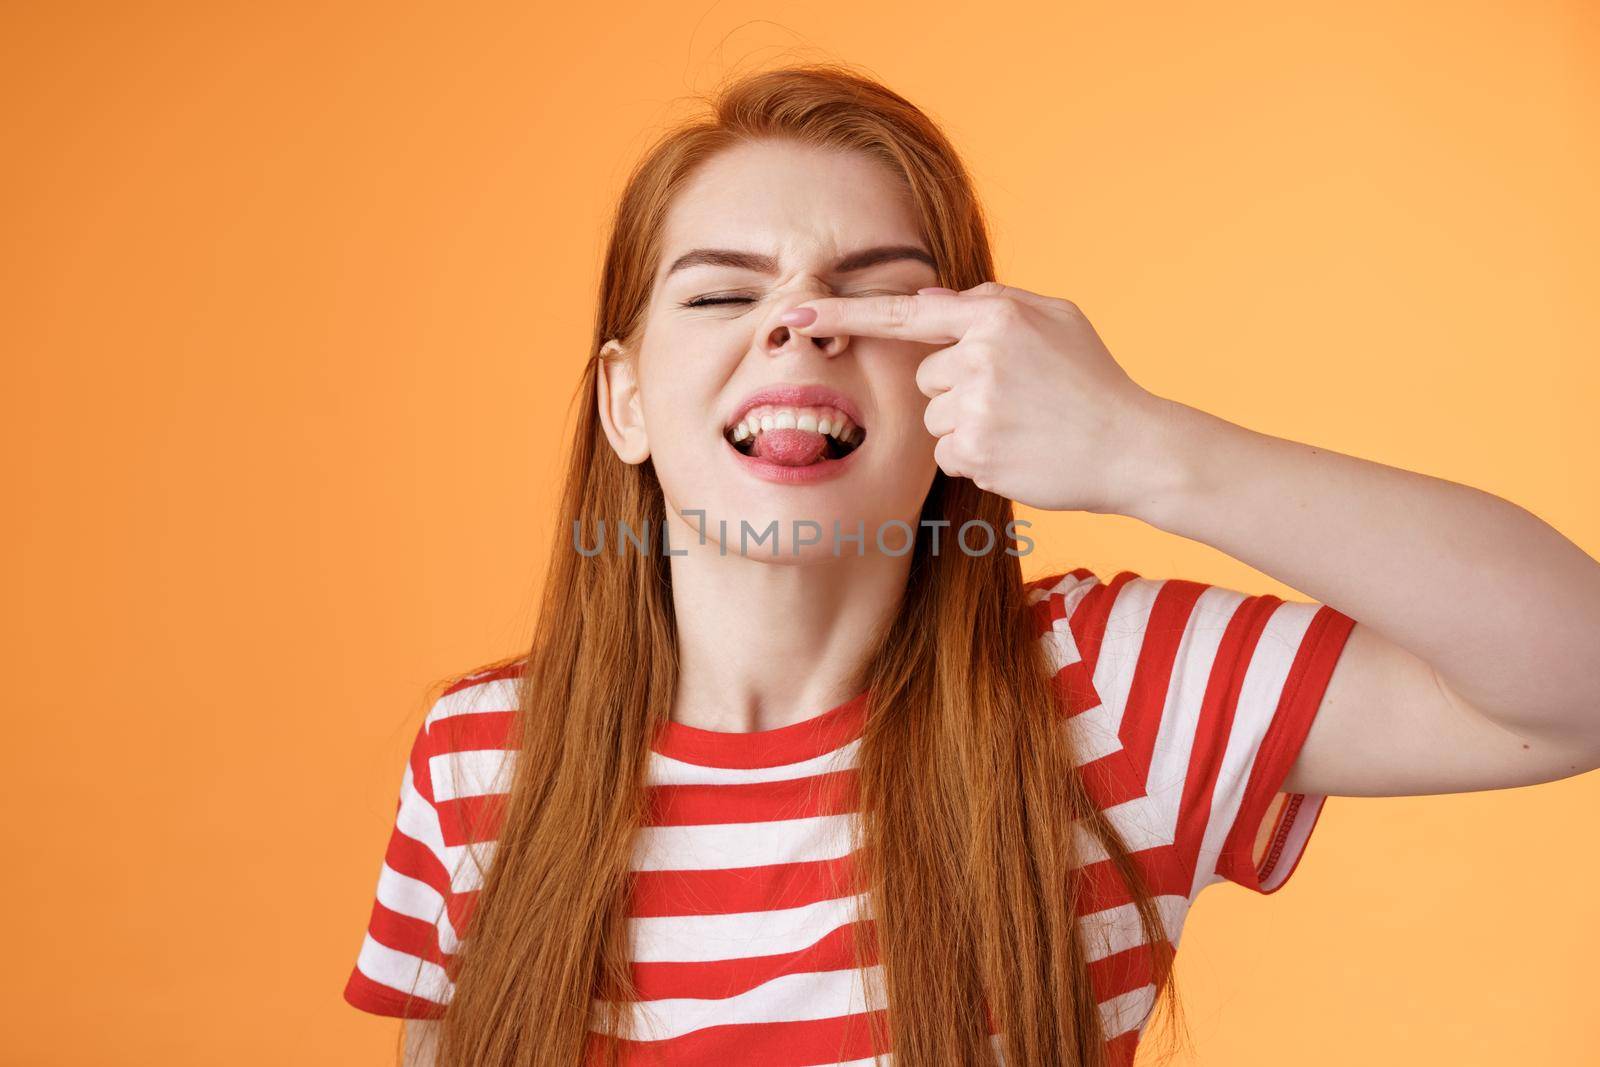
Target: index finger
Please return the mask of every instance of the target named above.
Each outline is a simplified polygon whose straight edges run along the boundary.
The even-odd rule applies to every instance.
[[[881,296],[817,298],[803,302],[780,317],[779,321],[806,336],[860,335],[909,340],[935,344],[951,344],[960,341],[975,319],[980,302],[952,294],[894,294]],[[815,319],[801,326],[784,321],[806,308],[816,311]]]

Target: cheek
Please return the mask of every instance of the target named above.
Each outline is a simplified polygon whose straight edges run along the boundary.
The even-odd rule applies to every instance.
[[[664,345],[642,354],[640,365],[640,401],[654,448],[656,433],[680,435],[689,427],[712,417],[709,397],[714,396],[714,384],[711,380],[712,358],[698,358],[695,349],[688,344]],[[660,444],[669,445],[673,442],[664,438]]]
[[[934,439],[926,432],[923,417],[929,399],[916,386],[916,371],[921,362],[932,349],[926,346],[917,346],[916,351],[899,350],[876,365],[881,372],[873,381],[873,390],[881,413],[894,425],[898,436],[905,438],[908,445],[914,448],[925,447],[931,453]]]
[[[714,354],[702,360],[692,348],[681,347],[669,352],[664,348],[644,354],[640,367],[640,400],[655,473],[665,492],[681,506],[699,506],[691,501],[703,501],[711,492],[711,450],[725,446],[716,426],[716,366]]]

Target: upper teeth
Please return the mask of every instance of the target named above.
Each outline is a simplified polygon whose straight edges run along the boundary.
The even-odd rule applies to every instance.
[[[795,407],[762,405],[749,410],[730,432],[731,440],[738,442],[765,431],[775,429],[797,429],[824,434],[847,443],[857,443],[863,435],[861,429],[839,410],[829,407]]]

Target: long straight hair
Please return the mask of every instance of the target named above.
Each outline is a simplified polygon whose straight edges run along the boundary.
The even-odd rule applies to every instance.
[[[518,680],[517,759],[493,828],[497,843],[452,970],[454,993],[439,1029],[439,1067],[570,1067],[596,1055],[611,1064],[626,1033],[634,994],[627,931],[633,842],[646,813],[646,772],[651,742],[669,718],[679,675],[670,573],[661,552],[575,553],[563,537],[572,528],[662,530],[664,498],[651,464],[626,465],[610,449],[597,416],[595,374],[607,339],[635,340],[645,318],[667,207],[699,164],[742,142],[782,140],[866,154],[906,183],[943,285],[962,290],[994,277],[986,224],[966,169],[938,127],[911,103],[872,79],[837,64],[811,64],[745,75],[710,99],[709,114],[662,135],[633,169],[616,209],[603,266],[591,353],[579,387],[578,422],[563,492],[558,531],[531,644]],[[857,758],[859,817],[854,820],[858,887],[870,899],[872,937],[856,936],[856,962],[881,964],[888,1011],[875,1014],[878,1041],[905,1067],[993,1063],[989,1026],[998,1030],[1007,1064],[1104,1067],[1105,1037],[1075,919],[1084,891],[1073,827],[1093,834],[1129,888],[1154,959],[1153,979],[1176,1019],[1171,943],[1127,848],[1083,786],[1040,644],[1031,631],[1019,559],[1008,552],[934,552],[919,538],[897,614],[866,657],[859,679],[868,695],[866,727]],[[923,507],[923,518],[1008,529],[1011,501],[939,472]]]

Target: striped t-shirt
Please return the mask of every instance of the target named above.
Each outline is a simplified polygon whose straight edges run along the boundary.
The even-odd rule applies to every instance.
[[[649,758],[650,813],[637,838],[629,929],[637,994],[625,1063],[888,1064],[888,1050],[873,1047],[872,1014],[885,1010],[880,967],[857,968],[851,938],[871,920],[864,900],[848,892],[854,763],[867,702],[864,694],[801,722],[755,733],[718,733],[671,722],[656,739]],[[1281,888],[1296,867],[1324,801],[1320,795],[1280,794],[1354,621],[1333,608],[1177,579],[1147,579],[1125,570],[1106,583],[1083,568],[1028,584],[1035,634],[1046,646],[1086,786],[1138,862],[1174,946],[1199,890],[1226,879],[1265,894]],[[369,925],[343,995],[359,1009],[385,1015],[437,1019],[452,994],[450,963],[480,884],[469,848],[486,864],[493,854],[493,837],[469,842],[467,828],[508,782],[518,663],[462,678],[440,697],[418,733],[407,765]],[[1154,1003],[1150,950],[1127,892],[1093,835],[1078,836],[1088,893],[1078,923],[1113,1065],[1129,1065]]]

